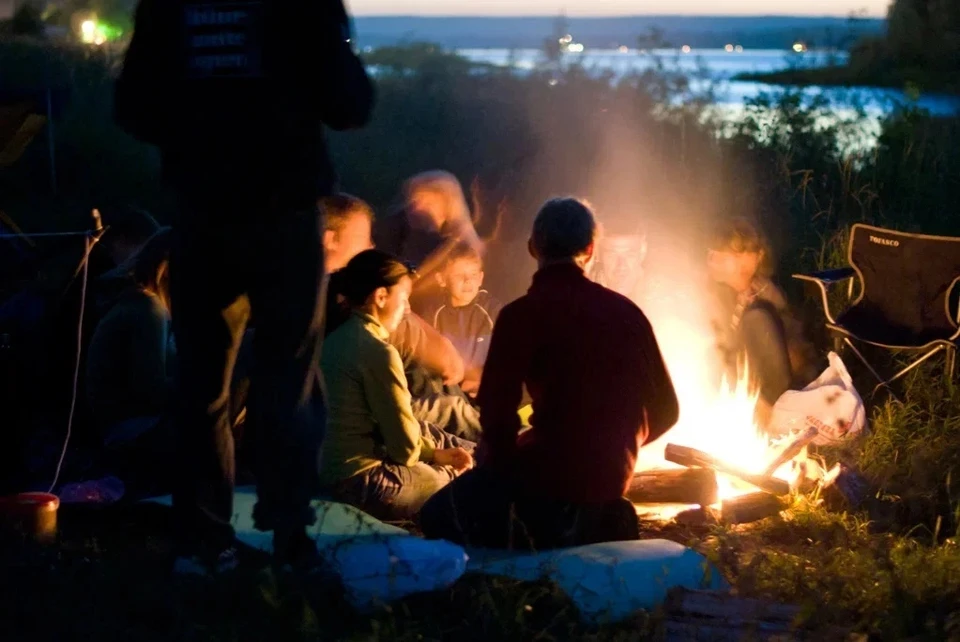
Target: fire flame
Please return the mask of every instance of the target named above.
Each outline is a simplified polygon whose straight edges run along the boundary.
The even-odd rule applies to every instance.
[[[700,319],[684,320],[681,315],[666,315],[658,322],[656,315],[651,315],[658,341],[679,399],[680,417],[677,425],[657,441],[642,448],[636,470],[676,466],[664,459],[664,449],[668,443],[691,447],[705,452],[748,473],[762,473],[777,453],[776,444],[763,434],[755,422],[755,413],[759,397],[758,391],[750,389],[749,364],[744,363],[738,370],[736,381],[721,380],[718,387],[714,374],[716,362],[711,333]],[[757,490],[724,474],[717,474],[720,500],[738,496]],[[787,482],[793,478],[792,464],[788,462],[774,474]]]

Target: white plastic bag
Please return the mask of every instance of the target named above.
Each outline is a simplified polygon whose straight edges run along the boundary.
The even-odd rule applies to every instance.
[[[843,362],[835,352],[828,354],[829,366],[817,379],[801,391],[786,391],[773,406],[770,426],[775,433],[789,433],[803,430],[810,426],[817,427],[819,434],[813,443],[817,445],[835,444],[849,440],[865,432],[867,428],[865,409],[862,399],[854,387],[850,376]]]

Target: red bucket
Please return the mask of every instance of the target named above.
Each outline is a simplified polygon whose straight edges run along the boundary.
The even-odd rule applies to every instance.
[[[0,499],[0,518],[6,530],[11,531],[27,538],[43,542],[52,542],[56,538],[57,528],[57,513],[60,503],[59,498],[53,494],[41,492],[28,492],[10,496]]]

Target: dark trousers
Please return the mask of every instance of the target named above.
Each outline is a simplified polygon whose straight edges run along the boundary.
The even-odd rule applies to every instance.
[[[326,493],[336,501],[352,505],[383,521],[397,521],[413,519],[427,500],[439,490],[457,478],[458,474],[452,467],[430,464],[420,461],[410,467],[385,461],[376,467],[344,480]],[[475,444],[445,432],[433,425],[421,422],[422,435],[431,439],[439,450],[461,447],[472,453],[475,449]]]
[[[234,441],[232,437],[230,383],[243,335],[251,314],[257,329],[252,348],[251,380],[247,413],[248,436],[255,454],[258,500],[253,519],[261,530],[296,529],[315,520],[309,502],[317,490],[317,464],[325,416],[321,391],[318,358],[322,340],[323,262],[319,216],[314,205],[281,208],[258,203],[185,199],[175,226],[170,266],[173,329],[178,351],[177,470],[173,504],[182,547],[221,547],[233,542]]]
[[[425,536],[431,539],[443,539],[470,547],[517,550],[544,550],[610,541],[635,540],[639,538],[639,524],[632,504],[627,498],[599,504],[579,504],[523,495],[502,471],[481,466],[466,473],[435,494],[423,507],[420,514],[420,525]]]

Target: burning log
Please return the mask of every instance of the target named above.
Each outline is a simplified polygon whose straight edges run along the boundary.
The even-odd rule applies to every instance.
[[[804,448],[816,438],[820,431],[815,427],[811,426],[804,431],[795,436],[790,442],[785,445],[776,458],[770,462],[762,474],[768,477],[773,476],[779,468],[799,455]]]
[[[712,526],[718,524],[718,511],[708,506],[703,506],[686,510],[676,515],[674,522],[681,526],[694,527]]]
[[[712,469],[740,479],[760,489],[776,495],[787,495],[790,491],[790,485],[786,482],[772,477],[747,473],[702,451],[687,447],[669,444],[665,447],[665,459],[674,463],[689,467],[698,467]]]
[[[681,469],[658,469],[643,471],[634,475],[626,495],[633,503],[654,504],[666,503],[710,505],[718,502],[718,488],[715,471],[702,468],[683,468]]]
[[[754,522],[776,515],[785,508],[784,504],[777,496],[764,492],[758,492],[724,500],[721,504],[721,518],[723,522],[730,524],[741,524]]]

